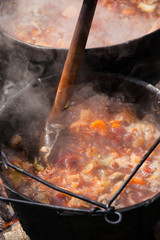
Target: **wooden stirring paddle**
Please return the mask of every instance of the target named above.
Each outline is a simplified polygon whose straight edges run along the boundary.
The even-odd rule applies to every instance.
[[[59,84],[56,96],[53,107],[48,119],[50,122],[54,118],[54,114],[57,112],[64,110],[65,107],[72,94],[74,86],[78,73],[84,51],[88,37],[91,25],[95,10],[97,2],[97,0],[84,0],[80,13],[75,30],[71,43],[62,74]]]
[[[75,83],[78,73],[82,58],[88,37],[92,21],[98,0],[84,0],[81,9],[79,16],[73,36],[66,60],[64,66],[63,70],[57,91],[53,107],[49,116],[46,122],[45,128],[43,133],[41,137],[40,146],[40,159],[43,164],[47,162],[50,157],[51,159],[51,152],[57,135],[61,129],[56,128],[56,135],[53,127],[56,116],[57,113],[63,111],[68,102],[72,95]]]

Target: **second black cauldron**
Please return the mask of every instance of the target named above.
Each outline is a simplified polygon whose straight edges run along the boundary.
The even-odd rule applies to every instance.
[[[7,179],[2,172],[1,172],[6,190],[9,197],[21,200],[29,201],[29,205],[25,202],[14,202],[13,207],[22,226],[32,240],[40,239],[44,239],[48,240],[53,238],[59,240],[63,238],[70,239],[110,239],[140,239],[154,239],[155,229],[157,228],[160,217],[160,213],[159,208],[160,198],[159,194],[154,197],[153,198],[139,204],[119,210],[123,217],[121,222],[117,225],[111,225],[105,221],[104,213],[96,211],[72,209],[47,205],[37,205],[29,199],[12,189],[7,182]],[[49,110],[46,110],[42,116],[40,109],[35,108],[32,102],[24,108],[26,100],[30,94],[34,96],[34,99],[39,101],[39,95],[43,98],[44,104],[49,102],[52,107],[53,98],[56,88],[56,84],[59,78],[56,76],[52,76],[44,79],[38,79],[35,83],[28,86],[21,91],[1,109],[0,117],[1,127],[1,143],[6,145],[9,144],[10,137],[16,133],[21,132],[22,136],[31,143],[30,146],[34,152],[38,151],[37,139],[29,138],[28,130],[33,123],[39,128],[40,121],[43,122],[48,114]],[[160,91],[151,85],[144,82],[133,79],[126,79],[122,76],[108,75],[95,73],[93,74],[84,74],[79,76],[77,83],[89,82],[93,82],[98,79],[98,83],[95,88],[103,89],[103,92],[109,93],[111,96],[119,92],[123,92],[125,96],[126,101],[137,104],[137,108],[142,108],[153,113],[159,122],[160,112],[159,100],[160,96]]]

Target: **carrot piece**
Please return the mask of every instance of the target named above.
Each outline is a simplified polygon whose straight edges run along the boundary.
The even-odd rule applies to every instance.
[[[146,183],[146,181],[141,178],[135,177],[133,177],[130,182],[134,184],[145,185]]]
[[[111,122],[110,120],[110,124],[112,125],[112,128],[120,127],[120,121],[116,120],[112,120]]]
[[[11,225],[12,225],[12,222],[5,222],[3,226],[2,224],[2,229],[5,229]]]
[[[116,123],[113,123],[112,126],[113,128],[118,127],[120,127],[120,124]]]
[[[147,167],[146,167],[142,169],[144,170],[142,171],[148,172],[146,173],[151,173],[152,172],[151,168]]]
[[[93,147],[89,149],[88,150],[87,152],[88,156],[92,157],[93,156],[97,153],[97,149],[94,147]]]
[[[136,128],[132,128],[134,129],[131,129],[132,134],[134,132],[138,130]]]
[[[100,120],[95,120],[95,121],[91,123],[90,128],[92,130],[99,133],[99,134],[104,135],[106,134],[107,130],[107,126],[105,122],[103,121],[105,120],[102,120],[98,119]]]

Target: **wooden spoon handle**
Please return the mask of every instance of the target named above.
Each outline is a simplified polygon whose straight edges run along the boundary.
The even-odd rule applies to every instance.
[[[98,0],[84,0],[82,6],[78,20],[76,26],[71,43],[68,54],[66,59],[61,77],[57,91],[57,92],[52,110],[49,116],[49,121],[52,121],[55,113],[64,110],[64,109],[70,98],[72,94],[74,85],[77,77],[84,50],[85,48],[91,25],[94,14]]]

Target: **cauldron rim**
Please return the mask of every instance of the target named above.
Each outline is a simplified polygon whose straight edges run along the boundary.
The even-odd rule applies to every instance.
[[[159,96],[160,98],[160,89],[159,89],[155,86],[149,83],[137,78],[126,76],[125,76],[121,74],[111,73],[98,72],[94,71],[96,72],[92,72],[80,73],[79,77],[80,76],[82,76],[89,77],[94,74],[97,77],[104,77],[113,78],[122,79],[127,82],[128,81],[134,84],[139,85],[145,88],[153,93],[154,93],[155,96]],[[8,105],[16,98],[20,95],[21,95],[23,91],[26,91],[26,89],[35,86],[33,85],[42,84],[40,83],[49,80],[53,78],[59,78],[60,80],[60,75],[58,74],[54,74],[52,75],[45,76],[43,77],[39,77],[37,78],[32,82],[28,84],[23,88],[21,89],[16,93],[5,103],[4,103],[0,109],[0,116],[2,113],[4,108]],[[54,87],[57,88],[57,86]]]
[[[153,93],[155,97],[156,97],[160,98],[160,90],[154,86],[143,81],[135,78],[124,77],[123,75],[99,73],[100,72],[96,72],[97,76],[99,76],[111,78],[115,77],[127,81],[131,82],[131,83],[139,85],[145,88]],[[158,199],[160,198],[160,193],[159,193],[148,199],[144,201],[127,207],[121,208],[119,208],[115,209],[122,213],[129,211],[131,211],[135,209],[143,207],[148,206],[153,203]],[[66,212],[68,212],[68,214],[72,213],[72,212],[76,214],[78,213],[85,214],[90,214],[91,212],[91,210],[84,210],[76,208],[68,208],[54,205],[44,204],[43,203],[44,207],[54,208],[58,208],[54,210],[57,211],[59,210],[57,209],[61,209],[61,212],[65,211],[65,215],[67,215]],[[2,177],[3,183],[5,188],[23,198],[28,201],[38,203],[38,202],[33,200],[11,188]],[[48,79],[55,77],[55,78],[60,76],[58,75],[51,75],[46,77],[40,78],[38,79],[38,84],[40,84]],[[36,84],[37,86],[37,79],[36,81],[32,83],[27,85],[27,87],[32,87]],[[15,97],[22,94],[21,90],[19,93],[14,96]],[[9,105],[12,100],[11,98],[6,104]],[[86,76],[92,74],[93,76],[93,73],[87,73]],[[0,111],[4,108],[5,104]],[[24,90],[23,88],[22,91]]]
[[[33,48],[45,50],[54,50],[52,49],[59,51],[57,50],[68,51],[69,48],[64,48],[50,47],[28,43],[17,38],[11,35],[1,27],[0,30],[1,33],[7,38],[12,41],[16,43],[18,43],[23,46],[27,46],[31,48]],[[120,43],[115,44],[107,46],[89,47],[86,48],[85,51],[87,50],[91,51],[90,50],[96,51],[95,50],[105,49],[116,48],[121,48],[121,46],[131,44],[137,42],[141,40],[149,37],[157,33],[158,32],[160,32],[160,28],[159,28],[154,31],[133,39]]]

